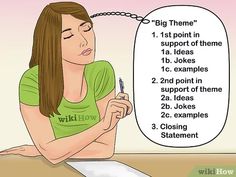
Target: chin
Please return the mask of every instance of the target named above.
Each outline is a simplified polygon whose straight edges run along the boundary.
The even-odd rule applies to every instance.
[[[95,57],[93,53],[92,55],[80,58],[79,60],[78,58],[79,63],[84,64],[84,65],[89,64],[94,62],[94,59]]]
[[[78,62],[78,64],[82,65],[86,65],[94,62],[94,60],[88,60],[90,61]]]
[[[94,57],[82,57],[84,58],[80,59],[78,63],[81,64],[85,64],[83,65],[89,64],[93,62],[94,62]]]
[[[94,62],[94,57],[79,57],[81,58],[77,58],[72,60],[65,60],[64,58],[65,61],[73,64],[82,65],[86,65]]]

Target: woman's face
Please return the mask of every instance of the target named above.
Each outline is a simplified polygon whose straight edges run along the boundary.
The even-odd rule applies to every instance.
[[[91,63],[94,59],[95,51],[95,37],[93,29],[91,23],[78,19],[70,15],[62,15],[62,28],[61,41],[62,55],[62,59],[68,62],[76,64],[82,64],[82,65]]]

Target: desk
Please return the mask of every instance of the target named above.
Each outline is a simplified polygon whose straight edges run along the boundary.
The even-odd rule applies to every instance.
[[[236,167],[236,154],[116,154],[109,160],[115,160],[124,163],[145,173],[155,177],[187,177],[194,167],[199,166],[218,166],[232,166]],[[64,162],[56,165],[51,164],[41,156],[37,157],[24,157],[16,155],[6,155],[4,156],[0,156],[0,176],[3,177],[76,177],[83,176],[77,171],[72,168]],[[69,160],[72,161],[77,161],[75,160]]]

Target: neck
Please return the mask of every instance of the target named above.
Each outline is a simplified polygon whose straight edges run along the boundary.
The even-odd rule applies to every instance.
[[[69,74],[82,73],[83,73],[85,65],[81,65],[68,62],[64,60],[62,60],[63,73],[67,74],[71,73]]]
[[[63,70],[64,86],[64,96],[69,98],[72,100],[78,99],[83,95],[84,81],[84,71],[85,65],[81,65],[70,63],[66,61],[63,60],[62,63]],[[74,95],[78,95],[75,97],[74,96]],[[73,96],[74,98],[72,98]]]

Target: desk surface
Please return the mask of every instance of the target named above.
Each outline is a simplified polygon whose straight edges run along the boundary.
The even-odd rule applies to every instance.
[[[147,174],[151,176],[158,177],[187,177],[194,167],[201,166],[232,166],[236,167],[236,154],[116,154],[109,160],[115,160],[126,164]],[[41,156],[37,157],[26,157],[14,155],[7,155],[3,156],[0,156],[0,176],[7,177],[72,177],[76,177],[83,176],[77,171],[72,168],[64,162],[56,165],[52,165]],[[77,161],[75,160],[69,160],[72,161]]]

